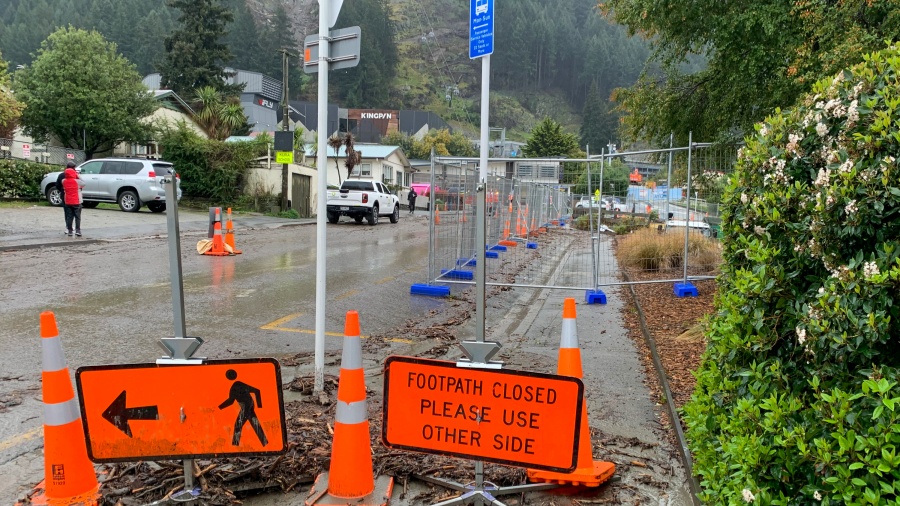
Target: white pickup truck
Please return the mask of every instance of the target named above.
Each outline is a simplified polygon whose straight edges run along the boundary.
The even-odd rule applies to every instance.
[[[389,216],[391,223],[398,223],[400,211],[399,198],[391,193],[381,182],[366,180],[345,180],[339,190],[329,190],[326,203],[328,221],[333,224],[337,223],[341,216],[350,216],[359,224],[365,218],[370,226],[376,225],[380,216]]]

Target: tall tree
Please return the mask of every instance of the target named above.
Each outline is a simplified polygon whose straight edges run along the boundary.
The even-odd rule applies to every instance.
[[[27,105],[21,117],[25,133],[38,139],[54,137],[66,147],[77,149],[84,148],[89,159],[94,153],[108,151],[120,143],[147,141],[151,129],[141,121],[156,109],[155,101],[141,82],[141,77],[129,61],[117,53],[115,44],[107,42],[99,33],[69,27],[57,30],[43,42],[36,58],[30,66],[16,72],[14,86],[17,96]]]
[[[225,27],[234,20],[232,12],[218,0],[169,0],[168,5],[179,10],[181,14],[178,19],[179,28],[165,38],[165,59],[158,66],[163,86],[185,96],[191,96],[194,89],[206,86],[211,86],[219,90],[228,90],[225,80],[226,76],[224,64],[232,60],[232,55],[223,40],[227,32]]]
[[[546,118],[533,128],[522,152],[526,157],[531,158],[563,156],[571,158],[576,158],[582,155],[578,145],[578,138],[573,134],[564,132],[560,124],[550,118]]]
[[[282,49],[287,50],[290,54],[288,70],[290,99],[300,97],[304,84],[308,81],[308,77],[302,70],[302,52],[295,37],[295,30],[288,14],[283,5],[279,4],[275,10],[272,22],[262,33],[260,45],[260,53],[257,58],[261,65],[260,72],[279,80],[283,79]]]
[[[665,0],[611,0],[603,4],[606,14],[653,41],[656,61],[662,65],[663,73],[646,72],[637,84],[617,95],[628,114],[624,117],[628,136],[662,142],[673,132],[684,143],[690,130],[696,138],[711,140],[743,135],[753,124],[779,108],[789,107],[819,78],[830,75],[856,61],[861,53],[881,47],[884,40],[897,38],[900,33],[900,20],[894,0],[872,0],[864,2],[837,2],[816,0],[735,2],[708,0],[675,3]],[[680,67],[691,53],[705,53],[709,58],[706,70],[688,73]]]
[[[614,112],[610,110],[609,103],[601,98],[598,92],[598,88],[595,83],[591,88],[586,99],[583,111],[583,118],[580,133],[581,146],[589,146],[592,153],[597,153],[610,142],[617,142],[617,118]]]
[[[359,66],[348,69],[335,71],[335,87],[343,102],[349,107],[391,107],[390,89],[396,73],[399,56],[394,37],[394,26],[390,16],[390,7],[387,0],[355,0],[344,4],[338,22],[339,26],[360,26],[366,41],[362,46]]]
[[[14,132],[18,125],[24,105],[13,96],[10,86],[11,82],[7,70],[7,64],[0,52],[0,138],[12,138]]]
[[[237,69],[266,73],[266,69],[260,64],[261,48],[260,33],[245,0],[228,0],[226,6],[232,10],[234,20],[224,40],[233,56],[229,64]]]

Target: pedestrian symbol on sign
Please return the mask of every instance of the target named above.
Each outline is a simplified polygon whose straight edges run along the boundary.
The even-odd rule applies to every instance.
[[[268,442],[254,408],[254,396],[256,407],[262,409],[261,395],[260,390],[244,383],[240,381],[235,381],[232,385],[229,394],[229,398],[219,405],[219,410],[224,409],[236,402],[241,407],[234,425],[234,430],[232,442],[232,446],[239,446],[243,427],[248,421],[264,447]],[[226,373],[226,378],[233,381],[237,379],[237,372],[230,368]]]

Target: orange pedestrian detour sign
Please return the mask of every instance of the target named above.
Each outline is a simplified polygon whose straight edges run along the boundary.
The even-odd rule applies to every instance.
[[[95,462],[212,457],[235,455],[282,453],[286,447],[286,430],[279,364],[274,358],[207,361],[197,365],[173,365],[139,364],[80,367],[75,374],[89,458]]]
[[[583,382],[577,378],[513,370],[462,368],[452,362],[392,356],[385,363],[384,401],[382,434],[385,445],[390,447],[558,472],[570,472],[576,468],[583,398]]]

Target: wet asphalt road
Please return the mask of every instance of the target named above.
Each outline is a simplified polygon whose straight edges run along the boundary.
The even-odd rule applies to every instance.
[[[39,313],[51,309],[57,316],[70,371],[86,365],[150,362],[162,354],[156,340],[173,334],[171,291],[164,215],[96,209],[85,211],[85,239],[67,239],[58,232],[61,210],[37,206],[31,209],[0,209],[0,405],[0,501],[13,501],[41,479],[43,472],[41,421]],[[578,327],[585,367],[585,389],[591,424],[608,442],[606,448],[595,448],[595,457],[643,458],[657,469],[619,467],[616,474],[628,492],[643,498],[642,504],[688,504],[684,474],[660,428],[657,407],[649,397],[639,357],[623,326],[624,290],[611,288],[608,306],[585,306],[579,294],[568,291],[516,289],[496,293],[487,300],[487,336],[504,344],[499,357],[513,368],[555,373],[563,297],[576,297],[579,305]],[[206,341],[197,354],[215,359],[269,356],[278,358],[314,349],[316,226],[297,226],[297,221],[247,216],[235,217],[237,247],[244,253],[235,257],[208,257],[195,254],[196,240],[206,237],[207,213],[180,211],[185,310],[188,335],[203,337]],[[403,215],[396,226],[384,220],[376,228],[347,221],[328,226],[328,291],[326,351],[339,357],[344,315],[350,309],[359,311],[362,336],[378,334],[387,338],[390,349],[364,352],[370,388],[380,391],[379,363],[390,353],[413,355],[428,348],[428,342],[412,342],[398,331],[408,320],[441,322],[468,310],[458,297],[443,299],[409,296],[409,285],[426,281],[428,224],[424,216],[410,219]],[[302,504],[302,494],[291,496],[276,494],[248,499],[248,504]],[[472,339],[475,325],[469,320],[450,330],[459,339]],[[310,363],[283,372],[283,376],[311,373]],[[337,366],[327,358],[326,373],[337,374]],[[460,354],[452,347],[444,358],[456,360]],[[623,489],[611,489],[602,499],[611,499]],[[28,244],[57,244],[35,249]],[[396,504],[416,504],[397,499]]]

